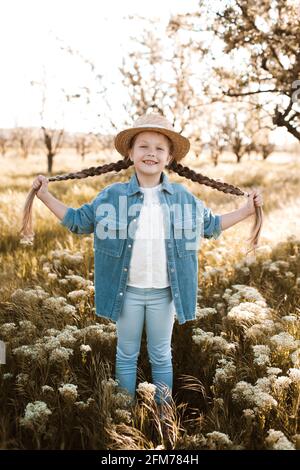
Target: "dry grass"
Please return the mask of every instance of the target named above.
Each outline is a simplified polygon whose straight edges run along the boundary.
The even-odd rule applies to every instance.
[[[34,247],[20,246],[17,231],[26,194],[35,175],[43,172],[45,161],[35,155],[25,162],[18,158],[1,161],[2,173],[0,179],[0,294],[0,337],[7,345],[7,363],[0,366],[0,449],[159,449],[165,447],[179,449],[271,449],[298,448],[299,442],[300,356],[299,300],[300,296],[300,162],[294,159],[284,164],[252,160],[235,165],[229,159],[214,169],[207,161],[193,163],[195,170],[238,186],[246,190],[257,186],[263,191],[265,222],[257,258],[245,257],[245,241],[249,234],[251,221],[247,220],[224,232],[218,240],[203,240],[199,254],[199,289],[197,319],[183,326],[175,325],[173,339],[174,385],[173,402],[167,407],[164,431],[159,413],[151,394],[139,393],[135,405],[131,403],[128,396],[118,389],[113,379],[116,337],[114,324],[104,319],[95,319],[93,297],[93,257],[91,237],[72,235],[59,225],[54,216],[37,200],[34,208],[36,239]],[[66,204],[76,207],[92,199],[103,187],[114,181],[126,181],[132,173],[132,169],[126,173],[52,184],[50,190]],[[238,208],[245,200],[202,187],[171,173],[170,180],[184,183],[216,213],[221,214]],[[90,157],[84,162],[66,153],[63,158],[56,157],[55,170],[61,173],[99,164],[96,157]],[[143,337],[139,367],[145,381],[152,381]],[[170,437],[166,443],[165,430]]]

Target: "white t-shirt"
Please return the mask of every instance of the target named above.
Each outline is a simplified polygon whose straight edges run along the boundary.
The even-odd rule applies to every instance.
[[[160,203],[158,193],[162,185],[160,184],[151,188],[147,188],[139,187],[144,194],[144,202],[139,215],[137,228],[133,245],[132,254],[129,269],[128,280],[127,284],[132,286],[146,288],[162,288],[170,286],[167,268],[167,261],[165,245],[165,235],[163,213]]]

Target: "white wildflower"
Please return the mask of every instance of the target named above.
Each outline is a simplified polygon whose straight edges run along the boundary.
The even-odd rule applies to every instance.
[[[138,385],[137,391],[145,395],[151,396],[154,397],[156,391],[156,387],[154,384],[146,382],[143,382]]]
[[[12,373],[6,373],[4,374],[3,375],[3,380],[8,380],[13,378],[14,377]]]
[[[297,348],[299,344],[292,335],[286,332],[282,332],[276,335],[275,335],[270,338],[271,343],[276,347],[283,349],[292,350]]]
[[[211,332],[207,332],[199,328],[194,328],[192,338],[195,344],[201,346],[204,350],[210,349],[214,351],[229,352],[236,349],[236,344],[227,342],[222,336],[216,336]]]
[[[78,327],[75,325],[66,325],[64,329],[64,331],[72,332],[73,333],[77,331],[78,331]]]
[[[247,420],[248,419],[253,420],[255,418],[255,414],[253,410],[251,409],[244,409],[243,412],[243,414]]]
[[[234,378],[236,373],[236,367],[232,361],[226,359],[222,359],[218,361],[218,366],[216,369],[215,375],[213,380],[214,384],[219,385],[219,386],[225,384]]]
[[[60,394],[61,394],[64,399],[69,402],[75,402],[77,398],[78,394],[77,390],[78,386],[73,384],[62,384],[62,386],[58,389]]]
[[[56,335],[60,334],[61,331],[57,329],[53,328],[48,329],[46,331],[46,335],[49,336],[58,336]]]
[[[276,377],[272,376],[266,376],[257,379],[254,389],[254,391],[257,390],[269,393],[271,390],[272,383],[276,380]]]
[[[95,405],[95,400],[92,398],[88,398],[87,402],[81,401],[75,402],[75,404],[74,404],[77,409],[82,412],[83,411],[87,411],[89,410],[91,406]]]
[[[266,412],[270,410],[275,407],[277,407],[278,403],[270,394],[263,392],[259,392],[255,394],[254,398],[254,402],[255,406],[254,411],[258,411],[259,412],[261,411]]]
[[[77,341],[77,339],[75,338],[70,330],[65,329],[60,333],[56,337],[59,342],[61,346],[68,347],[73,347],[74,345]]]
[[[101,382],[102,387],[103,387],[112,391],[117,387],[118,387],[118,381],[115,380],[111,378],[107,379],[103,379]]]
[[[266,301],[256,288],[245,285],[237,284],[236,285],[232,285],[232,289],[226,289],[224,295],[223,293],[223,297],[228,303],[229,309],[240,304],[240,303],[245,302],[254,303],[263,307],[267,307]],[[233,293],[233,291],[234,290],[237,292]]]
[[[270,375],[275,375],[275,376],[282,372],[282,369],[274,367],[267,367],[267,374]]]
[[[269,393],[262,391],[262,383],[260,383],[255,386],[243,381],[237,383],[235,387],[232,391],[233,400],[242,404],[253,406],[254,412],[265,412],[272,409],[278,405],[277,401],[272,397]],[[266,383],[263,385],[267,385]]]
[[[53,387],[46,385],[45,385],[41,387],[42,391],[42,393],[46,394],[48,393],[52,393],[50,394],[54,393],[54,391]]]
[[[1,337],[8,340],[16,334],[17,328],[15,324],[16,323],[5,323],[1,325]]]
[[[12,301],[16,304],[18,305],[30,307],[38,307],[42,301],[49,297],[49,294],[43,290],[40,286],[36,286],[34,289],[27,288],[23,289],[17,289],[11,296]]]
[[[52,350],[57,348],[60,347],[60,341],[56,338],[58,337],[51,337],[44,336],[44,337],[37,340],[36,344],[38,344],[42,345],[45,350],[49,352],[53,351]]]
[[[269,309],[266,308],[251,302],[244,302],[232,308],[228,313],[227,317],[232,320],[237,324],[242,323],[256,323],[257,321],[261,321],[267,319],[269,314]]]
[[[66,275],[65,278],[69,284],[70,284],[78,289],[83,288],[85,288],[93,285],[92,281],[85,279],[81,276],[77,275]]]
[[[114,412],[115,419],[119,422],[129,424],[131,423],[131,413],[127,410],[117,408]]]
[[[19,327],[22,333],[27,336],[33,336],[36,332],[36,327],[32,322],[27,320],[22,320],[24,321],[19,321]]]
[[[290,278],[294,278],[295,276],[295,274],[290,271],[289,271],[285,273],[285,277]]]
[[[298,326],[299,322],[299,317],[298,319],[296,315],[287,315],[282,317],[282,321],[286,322],[287,324],[291,324],[297,326]]]
[[[277,450],[295,450],[295,447],[287,438],[281,431],[278,431],[271,429],[268,431],[268,435],[265,440],[268,449]]]
[[[58,277],[56,273],[53,273],[49,272],[47,276],[47,278],[51,281],[53,281],[57,279]]]
[[[112,399],[114,404],[114,409],[121,408],[123,409],[131,406],[133,402],[132,395],[126,390],[128,389],[124,389],[124,391],[120,391],[112,395]]]
[[[264,366],[270,363],[270,348],[266,345],[255,345],[251,347],[253,348],[254,358],[253,362],[259,366]]]
[[[296,367],[300,367],[300,349],[297,349],[297,350],[290,354],[291,361],[294,366]]]
[[[227,434],[222,433],[220,432],[214,431],[206,434],[207,440],[207,444],[210,449],[220,449],[218,450],[229,448],[232,446],[232,442]]]
[[[22,360],[27,359],[34,361],[38,361],[40,362],[45,360],[46,359],[46,355],[45,351],[41,345],[39,344],[36,344],[32,345],[24,345],[13,349],[12,352],[18,358]]]
[[[52,311],[50,312],[61,317],[63,315],[71,315],[76,313],[76,308],[73,306],[68,304],[66,299],[63,297],[51,297],[47,299],[46,299],[43,304],[43,308]]]
[[[217,310],[214,308],[208,308],[210,307],[203,308],[197,307],[196,317],[199,318],[204,318],[217,314]]]
[[[106,325],[98,324],[89,326],[75,332],[74,335],[77,339],[93,344],[93,342],[100,343],[106,343],[110,344],[116,337],[116,324],[110,323]]]
[[[268,320],[264,319],[260,323],[256,323],[246,329],[245,333],[245,337],[251,340],[255,340],[258,341],[263,340],[265,336],[269,336],[275,333],[275,325],[273,321],[274,320]]]
[[[80,347],[80,351],[84,353],[87,353],[92,351],[91,347],[90,346],[86,344],[82,344]]]
[[[285,376],[281,376],[275,379],[273,386],[276,391],[283,391],[289,388],[289,387],[292,382],[290,378]]]
[[[35,402],[27,404],[25,411],[25,416],[22,418],[20,418],[20,425],[41,433],[45,431],[45,428],[48,421],[49,417],[52,413],[45,402],[39,401],[35,401]]]
[[[73,350],[69,348],[61,347],[60,347],[53,350],[52,351],[49,358],[50,363],[56,363],[56,362],[60,363],[67,362],[72,354],[73,354]]]
[[[84,290],[74,290],[76,291],[69,292],[67,295],[68,299],[69,299],[73,302],[77,302],[82,300],[83,299],[87,297],[88,293]]]
[[[290,368],[288,371],[288,375],[292,382],[296,384],[296,385],[300,385],[300,369],[298,368]]]

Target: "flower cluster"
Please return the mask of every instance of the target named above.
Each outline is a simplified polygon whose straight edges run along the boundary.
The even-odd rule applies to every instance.
[[[49,417],[53,413],[48,407],[46,403],[41,401],[35,401],[35,402],[27,404],[24,417],[20,418],[20,425],[37,432],[41,433],[45,432]]]
[[[201,350],[207,350],[216,351],[220,352],[227,353],[236,349],[236,344],[228,342],[226,339],[221,336],[215,335],[211,332],[207,332],[199,328],[194,328],[192,336],[193,341],[196,345],[201,347]]]

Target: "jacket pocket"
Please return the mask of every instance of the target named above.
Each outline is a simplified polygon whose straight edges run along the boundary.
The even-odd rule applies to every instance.
[[[116,218],[100,217],[96,218],[94,238],[94,247],[96,251],[100,251],[110,256],[117,257],[121,257],[123,250],[125,241],[127,237],[127,221],[121,221]]]
[[[173,221],[173,232],[174,240],[176,247],[177,253],[179,257],[186,257],[191,256],[195,254],[198,248],[199,236],[198,237],[199,231],[198,233],[199,228],[197,224],[196,218],[187,218],[183,219],[181,218]]]

